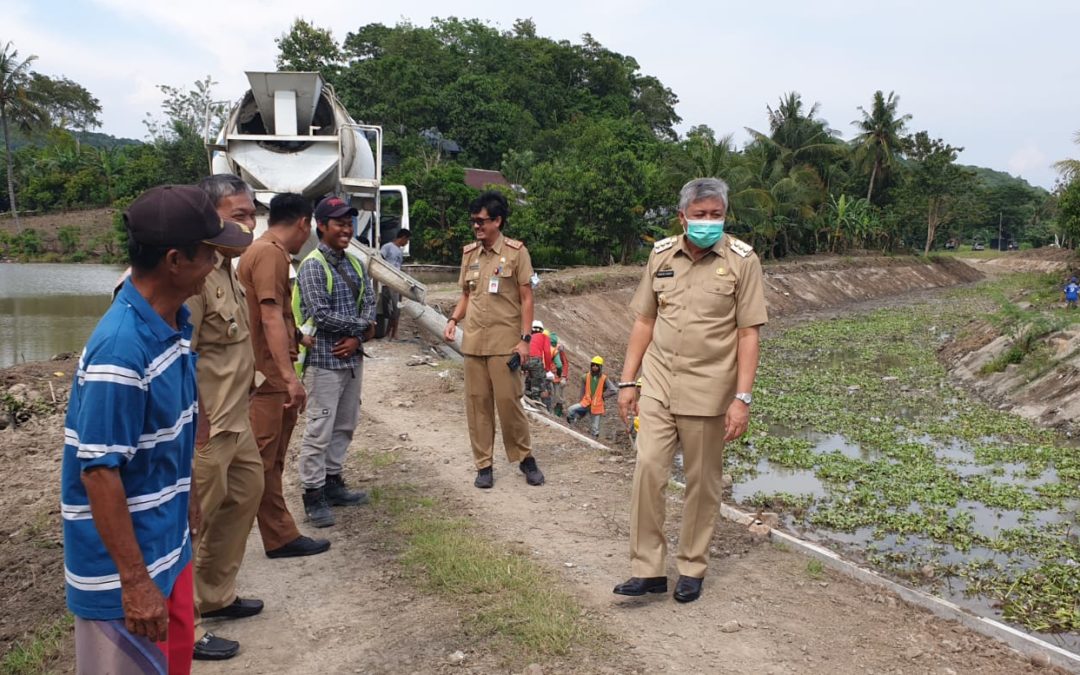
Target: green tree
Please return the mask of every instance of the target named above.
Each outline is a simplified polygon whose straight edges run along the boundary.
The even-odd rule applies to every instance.
[[[902,146],[902,135],[911,115],[897,115],[899,97],[892,92],[886,98],[880,89],[874,93],[872,106],[870,112],[859,106],[862,119],[851,122],[860,131],[853,141],[856,161],[863,165],[869,164],[871,168],[867,191],[866,200],[872,203],[875,185],[893,168]]]
[[[310,72],[320,72],[325,78],[334,75],[340,67],[342,52],[328,29],[320,28],[301,18],[296,18],[288,31],[274,40],[279,50],[275,66],[280,70],[288,70]]]
[[[101,105],[97,98],[81,85],[66,78],[54,78],[38,73],[32,73],[30,87],[34,97],[46,113],[52,126],[67,130],[84,131],[100,126]]]
[[[1080,177],[1072,179],[1058,190],[1058,229],[1064,244],[1071,248],[1075,248],[1080,239]]]
[[[963,148],[951,146],[940,139],[932,139],[927,132],[921,131],[905,140],[905,154],[914,162],[903,195],[909,206],[923,209],[927,224],[924,254],[929,254],[939,227],[956,217],[966,205],[964,200],[970,200],[975,192],[974,174],[957,165],[955,160]]]
[[[37,103],[30,88],[32,77],[30,66],[37,56],[32,55],[23,60],[19,60],[18,53],[12,42],[7,42],[0,51],[0,128],[3,134],[5,151],[8,195],[10,210],[18,231],[22,231],[17,210],[14,176],[14,164],[10,125],[14,125],[26,131],[45,125],[47,121],[47,115],[44,109]]]

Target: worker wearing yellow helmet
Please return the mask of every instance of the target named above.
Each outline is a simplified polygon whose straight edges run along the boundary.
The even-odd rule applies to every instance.
[[[580,402],[571,406],[568,410],[567,419],[568,423],[572,425],[580,418],[588,414],[591,418],[590,430],[593,437],[598,438],[600,434],[601,421],[605,411],[604,398],[617,395],[618,390],[613,383],[609,381],[603,373],[604,359],[598,355],[591,359],[589,372],[584,375]]]

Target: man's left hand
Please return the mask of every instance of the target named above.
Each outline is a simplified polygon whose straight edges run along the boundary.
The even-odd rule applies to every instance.
[[[335,343],[331,351],[332,355],[343,360],[349,358],[359,349],[360,341],[357,337],[350,336],[342,339]]]
[[[523,341],[520,341],[515,348],[515,352],[520,356],[523,365],[528,361],[529,357],[530,348],[529,344]]]
[[[201,524],[202,514],[197,494],[192,490],[189,495],[189,506],[188,511],[190,538],[193,542],[201,530]]]
[[[750,411],[749,406],[742,401],[737,399],[732,401],[727,410],[725,416],[725,442],[730,442],[740,437],[747,431]]]

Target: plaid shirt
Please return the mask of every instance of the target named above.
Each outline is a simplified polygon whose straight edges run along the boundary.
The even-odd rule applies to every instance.
[[[333,277],[332,292],[327,297],[325,269],[317,260],[308,260],[302,264],[298,273],[298,280],[301,296],[301,314],[306,317],[313,317],[317,328],[314,345],[307,356],[306,366],[331,370],[351,368],[358,366],[361,356],[359,350],[350,358],[344,359],[333,356],[331,352],[333,345],[343,338],[353,336],[360,337],[375,320],[376,305],[372,281],[365,272],[363,281],[358,277],[352,265],[344,259],[344,252],[337,251],[320,242],[318,246],[330,267]],[[360,312],[348,283],[340,276],[344,271],[358,288],[363,283],[363,298]]]

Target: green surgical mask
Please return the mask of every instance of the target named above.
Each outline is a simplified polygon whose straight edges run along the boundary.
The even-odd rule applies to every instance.
[[[687,220],[687,238],[696,246],[703,249],[711,248],[714,245],[722,238],[724,231],[724,219],[718,220]]]

